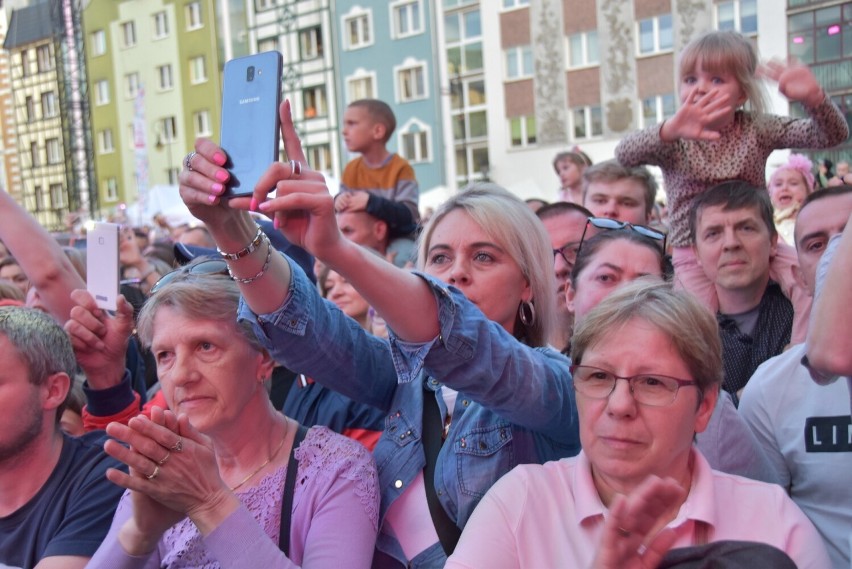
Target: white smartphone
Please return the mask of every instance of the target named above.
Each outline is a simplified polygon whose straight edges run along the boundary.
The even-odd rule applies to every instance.
[[[103,222],[96,222],[94,227],[87,232],[87,290],[94,298],[99,308],[113,311],[117,310],[117,298],[119,294],[119,246],[120,226],[116,224]]]

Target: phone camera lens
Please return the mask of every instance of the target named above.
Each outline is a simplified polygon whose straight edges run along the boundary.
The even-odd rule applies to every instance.
[[[250,65],[247,69],[247,74],[246,78],[248,82],[249,82],[253,81],[255,74],[255,67]]]

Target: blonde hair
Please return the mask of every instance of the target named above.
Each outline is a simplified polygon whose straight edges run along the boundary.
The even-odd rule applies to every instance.
[[[681,51],[679,65],[679,75],[681,79],[688,74],[694,72],[700,64],[702,68],[711,73],[728,73],[733,75],[745,94],[754,113],[764,114],[767,107],[767,97],[763,86],[757,77],[758,55],[754,46],[749,39],[735,31],[712,31],[704,34],[688,43]]]
[[[480,182],[471,184],[443,204],[429,220],[418,239],[418,268],[423,269],[426,265],[428,252],[434,230],[447,214],[457,209],[462,209],[513,259],[530,285],[532,292],[531,302],[535,309],[535,319],[531,326],[525,327],[516,316],[515,332],[525,330],[525,342],[532,347],[545,346],[554,323],[555,303],[555,284],[553,276],[553,255],[549,239],[541,222],[525,203],[497,184]]]

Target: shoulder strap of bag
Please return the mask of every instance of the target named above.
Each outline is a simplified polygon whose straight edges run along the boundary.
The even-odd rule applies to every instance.
[[[426,460],[424,471],[424,477],[427,501],[432,520],[439,538],[441,545],[447,556],[451,555],[460,538],[461,531],[453,520],[451,520],[438,498],[435,486],[435,474],[437,458],[444,441],[442,437],[443,429],[443,421],[436,397],[436,393],[428,389],[424,382],[423,405],[423,431],[422,438]]]
[[[305,426],[300,425],[296,433],[291,450],[287,467],[286,474],[281,511],[281,520],[279,538],[279,547],[287,557],[289,557],[290,543],[290,533],[294,490],[298,467],[298,463],[295,457],[295,451],[304,439],[308,430]]]

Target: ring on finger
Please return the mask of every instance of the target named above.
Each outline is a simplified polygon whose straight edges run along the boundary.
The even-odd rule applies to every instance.
[[[165,464],[167,462],[171,455],[171,451],[168,451],[166,455],[160,460],[157,463],[157,465],[161,466]]]
[[[170,451],[178,453],[182,451],[182,437],[179,437],[176,443],[170,447],[169,448]]]
[[[294,160],[290,160],[289,163],[291,172],[289,178],[300,178],[302,171],[301,162]]]
[[[155,465],[155,468],[153,472],[149,475],[145,475],[146,479],[151,480],[153,480],[158,476],[160,469],[159,465]]]
[[[193,167],[192,166],[192,159],[197,155],[197,151],[190,151],[185,157],[183,161],[184,166],[190,171],[194,171]]]

